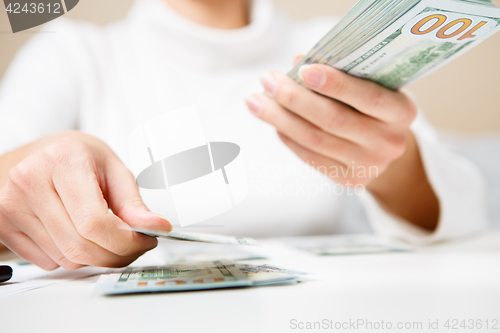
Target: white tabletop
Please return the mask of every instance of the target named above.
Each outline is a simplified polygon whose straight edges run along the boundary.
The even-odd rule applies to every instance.
[[[65,283],[6,297],[0,300],[0,332],[225,332],[278,332],[315,331],[300,328],[318,322],[324,326],[316,331],[380,332],[390,324],[395,332],[436,332],[457,331],[451,329],[456,320],[456,328],[463,332],[500,332],[500,232],[420,249],[413,252],[364,255],[318,257],[307,253],[279,246],[277,240],[263,242],[276,249],[272,264],[316,273],[316,279],[293,285],[187,292],[104,297],[94,291],[95,277]],[[428,330],[429,321],[435,324],[438,319],[439,329]],[[397,325],[408,326],[398,331]],[[496,330],[490,328],[497,320]],[[448,319],[450,328],[444,327]],[[481,320],[481,330],[476,320]],[[464,324],[471,328],[463,329]],[[344,330],[338,328],[343,324]]]

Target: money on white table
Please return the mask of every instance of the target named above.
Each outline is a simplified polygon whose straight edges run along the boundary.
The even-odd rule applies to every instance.
[[[138,228],[133,228],[132,230],[151,236],[164,238],[172,240],[199,242],[221,244],[248,245],[256,245],[257,243],[254,239],[246,237],[236,237],[232,236],[222,235],[203,233],[179,232],[175,232],[165,233],[164,232]]]
[[[302,273],[290,271],[266,265],[249,265],[235,264],[229,261],[214,261],[212,262],[179,264],[157,267],[131,268],[101,276],[96,285],[97,291],[105,295],[136,293],[179,291],[200,290],[270,285],[293,284],[299,282]]]
[[[328,34],[323,37],[289,74],[297,82],[302,84],[299,74],[300,67],[305,64],[326,64],[358,77],[370,80],[390,89],[397,89],[422,77],[482,42],[500,29],[500,9],[489,0],[360,0]]]

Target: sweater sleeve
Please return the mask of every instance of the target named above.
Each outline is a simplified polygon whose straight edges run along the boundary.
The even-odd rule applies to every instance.
[[[42,137],[66,130],[75,129],[77,125],[77,76],[69,48],[69,30],[63,18],[47,25],[24,45],[18,53],[7,72],[0,86],[0,155]]]
[[[487,213],[485,195],[485,183],[477,167],[469,160],[451,150],[447,145],[440,141],[437,133],[426,120],[420,112],[411,129],[415,135],[421,156],[428,179],[439,201],[440,207],[440,214],[437,229],[433,232],[427,232],[392,214],[368,191],[360,196],[361,201],[367,213],[369,221],[375,233],[390,238],[402,240],[417,245],[422,245],[456,238],[479,232],[487,228]]]

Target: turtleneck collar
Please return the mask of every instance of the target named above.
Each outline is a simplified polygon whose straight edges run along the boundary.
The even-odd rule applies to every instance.
[[[209,70],[247,65],[268,55],[277,47],[278,41],[283,35],[287,19],[276,12],[270,0],[253,0],[251,4],[250,24],[244,28],[227,30],[207,27],[192,21],[179,14],[163,0],[136,0],[128,18],[132,22],[134,29],[153,51],[157,52],[180,64],[188,64],[193,68]]]

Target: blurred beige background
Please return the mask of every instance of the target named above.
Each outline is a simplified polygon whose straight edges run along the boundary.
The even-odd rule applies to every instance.
[[[433,124],[442,129],[456,130],[466,132],[500,132],[500,32],[480,45],[445,67],[422,80],[408,87]],[[275,0],[279,7],[287,11],[294,17],[298,19],[305,19],[318,15],[331,15],[342,16],[355,4],[357,0]],[[101,24],[116,20],[124,16],[133,0],[81,0],[77,7],[69,13],[67,17],[92,21]],[[0,11],[0,78],[4,75],[5,71],[15,54],[17,49],[32,36],[36,28],[16,34],[11,33],[6,13],[3,7]],[[500,0],[493,1],[500,6]]]

